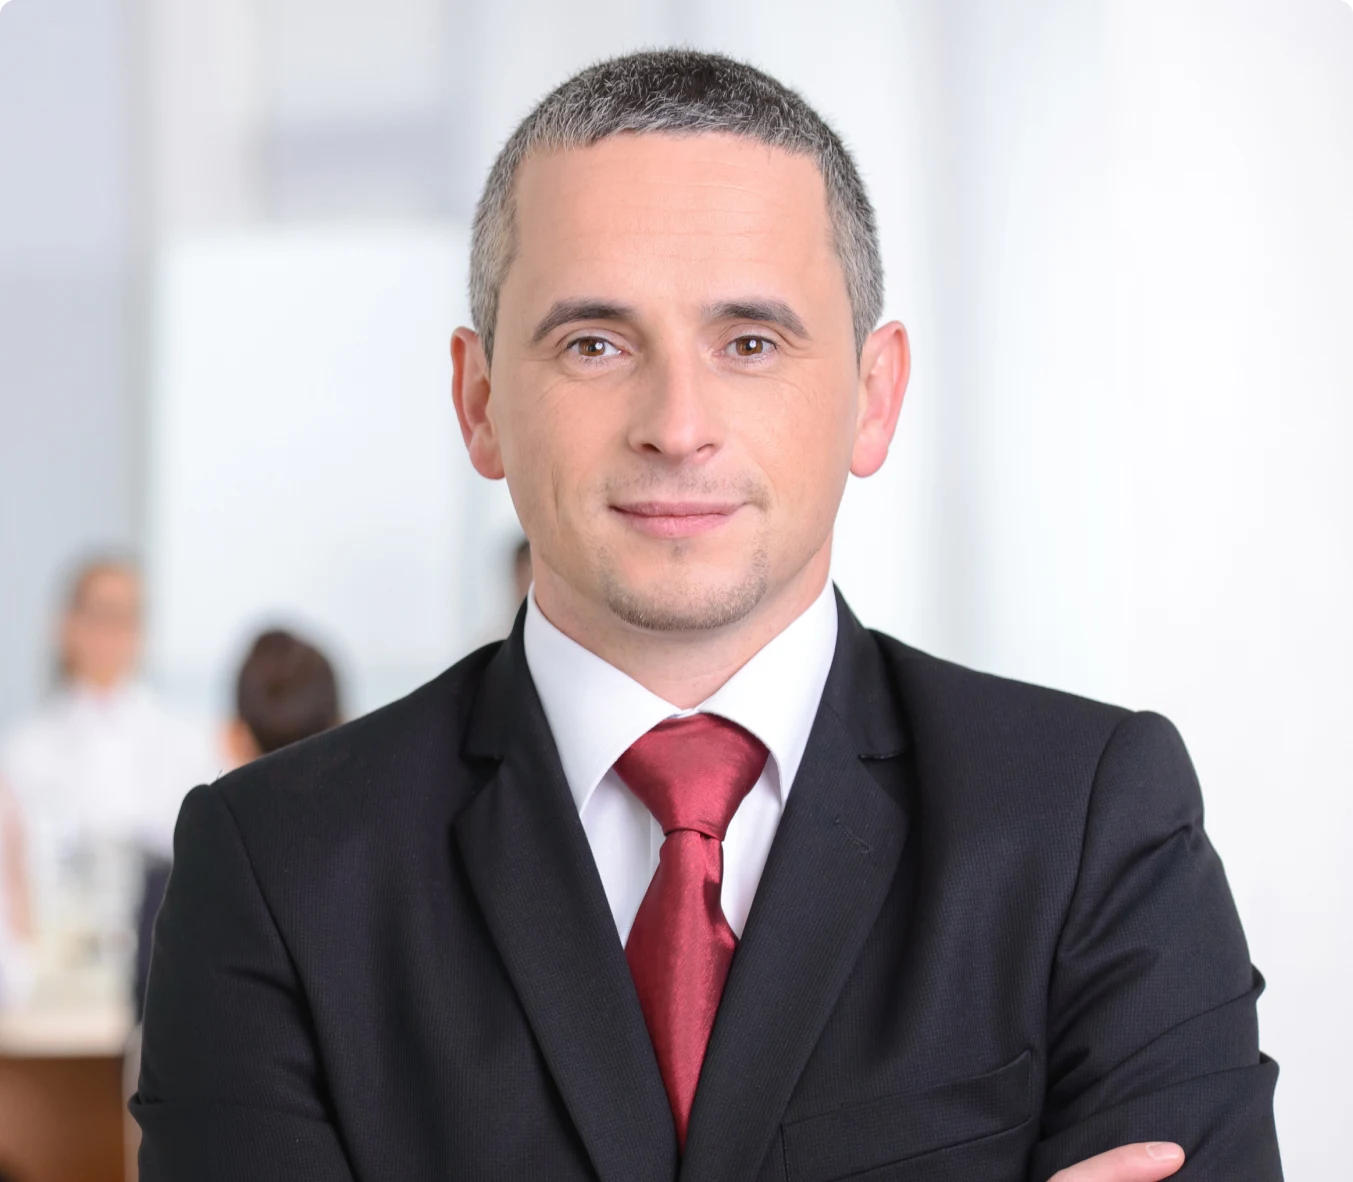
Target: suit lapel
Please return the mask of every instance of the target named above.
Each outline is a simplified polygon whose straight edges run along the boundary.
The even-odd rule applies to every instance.
[[[726,986],[699,1082],[681,1174],[683,1182],[756,1177],[796,1084],[865,941],[893,879],[906,834],[906,818],[900,802],[882,788],[861,760],[896,755],[904,741],[900,719],[874,642],[840,601],[837,651],[815,724],[781,821]]]
[[[550,732],[524,663],[520,622],[491,663],[474,709],[466,745],[469,756],[502,760],[496,772],[455,821],[455,836],[470,883],[548,1066],[602,1182],[670,1182],[677,1169],[676,1142],[670,1110],[634,988],[590,849],[565,781]]]

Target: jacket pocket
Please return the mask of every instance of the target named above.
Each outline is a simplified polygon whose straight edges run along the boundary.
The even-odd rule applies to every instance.
[[[982,1075],[941,1084],[917,1092],[896,1094],[850,1105],[837,1110],[787,1123],[782,1130],[786,1170],[789,1182],[832,1182],[858,1173],[1008,1131],[1026,1122],[1033,1113],[1031,1054],[1027,1050],[1008,1065]]]

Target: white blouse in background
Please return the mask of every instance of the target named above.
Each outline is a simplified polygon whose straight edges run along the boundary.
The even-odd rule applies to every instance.
[[[212,728],[174,713],[144,684],[133,683],[104,694],[81,688],[65,689],[11,730],[0,748],[0,773],[16,800],[25,823],[104,833],[138,842],[155,851],[168,853],[178,808],[187,792],[195,785],[215,778],[223,762]]]
[[[218,775],[223,763],[213,727],[178,716],[145,685],[133,683],[103,694],[79,687],[62,690],[11,729],[0,744],[0,775],[15,802],[24,838],[38,933],[78,897],[83,916],[95,929],[126,928],[139,897],[141,854],[169,855],[178,808],[189,789]]]

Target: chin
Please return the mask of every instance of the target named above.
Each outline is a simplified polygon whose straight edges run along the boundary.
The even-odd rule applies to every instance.
[[[760,603],[768,590],[768,564],[762,554],[757,553],[737,571],[715,570],[668,569],[634,574],[611,569],[602,571],[601,583],[607,605],[614,614],[633,626],[660,632],[707,631],[731,625],[749,615]]]

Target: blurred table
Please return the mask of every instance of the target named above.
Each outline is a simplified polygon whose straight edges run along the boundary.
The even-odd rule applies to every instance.
[[[123,1056],[131,1026],[131,1015],[125,1006],[92,1005],[35,1005],[0,1013],[0,1169],[13,1173],[16,1182],[123,1182],[125,1176]]]

